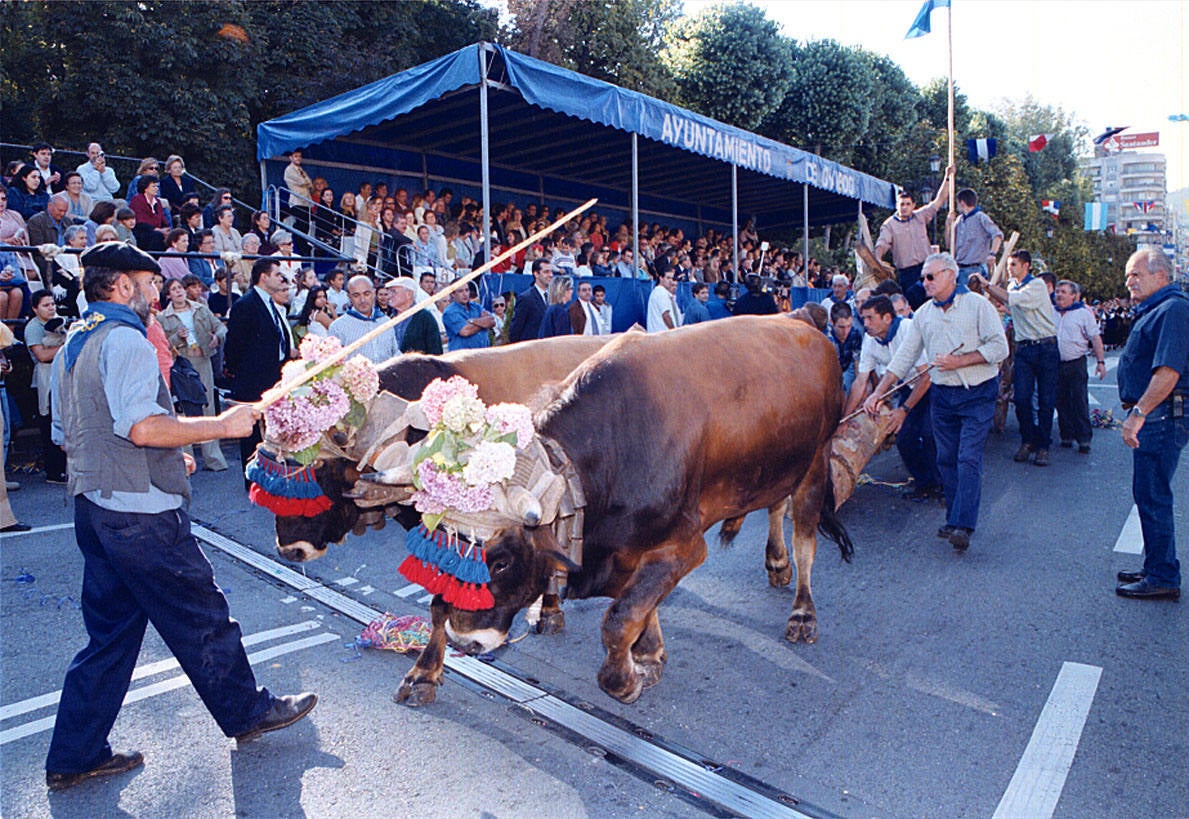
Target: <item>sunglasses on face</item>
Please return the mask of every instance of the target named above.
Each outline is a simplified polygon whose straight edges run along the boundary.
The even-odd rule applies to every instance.
[[[929,274],[925,274],[923,278],[926,280],[931,282],[935,280],[937,274],[931,273]]]

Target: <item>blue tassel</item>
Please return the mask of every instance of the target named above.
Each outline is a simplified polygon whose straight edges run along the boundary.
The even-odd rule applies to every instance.
[[[302,499],[316,499],[324,494],[315,477],[312,468],[307,466],[295,469],[277,461],[263,449],[258,449],[255,457],[250,461],[245,469],[247,479],[257,484],[268,493],[280,497]]]

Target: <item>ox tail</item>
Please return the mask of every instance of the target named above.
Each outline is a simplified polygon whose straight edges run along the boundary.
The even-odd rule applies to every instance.
[[[826,481],[823,502],[819,519],[818,529],[820,533],[836,543],[840,548],[842,560],[850,563],[854,553],[853,543],[838,516],[835,504],[833,481],[827,469]]]
[[[719,535],[719,545],[724,549],[730,546],[735,538],[739,533],[743,524],[744,515],[724,520],[721,525]]]

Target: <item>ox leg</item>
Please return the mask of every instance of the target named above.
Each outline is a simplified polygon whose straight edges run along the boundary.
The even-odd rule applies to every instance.
[[[816,534],[824,498],[827,469],[826,450],[823,450],[792,496],[794,531],[794,560],[797,571],[796,591],[793,609],[786,628],[786,639],[791,642],[815,643],[817,639],[817,626],[816,613],[811,590],[811,572],[816,552]]]
[[[432,704],[435,700],[438,686],[442,683],[445,650],[447,645],[446,626],[449,608],[442,600],[441,595],[436,595],[431,605],[431,615],[432,621],[430,637],[426,646],[419,655],[414,665],[405,676],[400,687],[393,695],[394,701],[413,707]]]
[[[770,586],[778,588],[786,586],[791,582],[792,570],[784,537],[783,522],[789,503],[788,497],[768,509],[769,528],[766,549],[765,565]]]
[[[655,550],[649,560],[641,563],[606,613],[601,627],[606,656],[598,675],[599,686],[609,695],[625,703],[634,703],[646,685],[646,670],[638,665],[633,655],[633,648],[651,625],[655,625],[655,634],[649,636],[641,646],[646,656],[650,650],[661,652],[652,657],[658,680],[664,650],[656,615],[656,608],[684,576],[703,562],[707,552],[705,541],[699,532],[690,540],[669,543]]]
[[[540,634],[556,634],[564,630],[565,619],[560,602],[560,587],[565,583],[566,575],[565,570],[557,570],[550,578],[547,589],[542,598],[542,606],[536,630]]]
[[[646,626],[631,648],[632,658],[643,679],[643,688],[649,688],[659,682],[667,656],[665,652],[658,612],[654,609],[648,619]]]

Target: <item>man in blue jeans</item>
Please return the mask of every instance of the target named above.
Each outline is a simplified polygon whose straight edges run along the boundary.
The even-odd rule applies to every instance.
[[[981,498],[982,452],[992,424],[998,392],[999,363],[1008,356],[1008,345],[998,313],[988,300],[957,283],[958,265],[949,253],[930,254],[922,268],[924,289],[929,298],[916,312],[904,338],[872,396],[863,403],[866,411],[875,417],[880,401],[876,400],[914,368],[923,351],[931,367],[931,416],[938,466],[945,493],[947,509],[946,523],[938,530],[938,536],[947,539],[958,552],[966,551],[977,522]]]
[[[239,625],[230,618],[226,599],[214,580],[212,568],[193,537],[184,507],[190,496],[188,476],[195,466],[180,447],[218,438],[243,438],[251,432],[260,413],[247,405],[238,406],[214,418],[177,418],[144,328],[157,293],[151,280],[158,263],[132,245],[108,241],[83,253],[88,311],[71,332],[55,362],[54,415],[68,458],[68,488],[75,501],[75,537],[85,560],[80,607],[90,641],[67,669],[46,764],[46,785],[52,790],[67,789],[90,778],[126,772],[144,763],[140,752],[114,753],[107,740],[130,684],[147,623],[152,622],[224,733],[242,742],[301,720],[318,702],[314,693],[277,697],[258,687],[243,646]]]
[[[1181,577],[1175,544],[1174,498],[1171,485],[1181,452],[1189,439],[1189,421],[1185,416],[1184,404],[1189,394],[1189,298],[1172,283],[1173,268],[1170,259],[1156,248],[1134,252],[1126,264],[1126,286],[1137,303],[1134,322],[1120,361],[1117,375],[1121,402],[1130,411],[1122,426],[1122,441],[1133,450],[1133,497],[1139,514],[1144,546],[1144,563],[1141,571],[1119,571],[1117,595],[1132,598],[1179,598]]]

